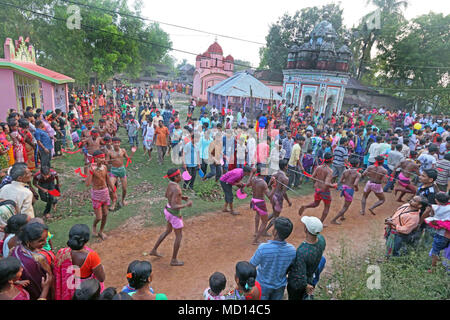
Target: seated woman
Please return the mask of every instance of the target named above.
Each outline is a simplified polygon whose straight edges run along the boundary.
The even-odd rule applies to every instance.
[[[150,291],[150,286],[152,279],[152,267],[150,262],[146,261],[142,261],[134,260],[130,265],[128,270],[132,271],[127,274],[127,278],[130,286],[136,290],[136,291],[128,293],[134,300],[168,300],[166,295],[161,293],[155,294]]]
[[[84,224],[76,224],[69,230],[69,239],[67,243],[68,247],[60,249],[56,256],[55,266],[54,270],[55,274],[55,280],[56,300],[71,300],[78,284],[82,283],[88,279],[96,279],[100,282],[101,290],[103,292],[105,277],[105,273],[100,258],[97,253],[85,245],[90,240],[90,231],[88,226]]]
[[[42,279],[48,277],[53,278],[52,267],[47,258],[41,251],[46,243],[48,234],[48,227],[40,223],[27,223],[20,231],[18,235],[21,244],[17,245],[10,253],[10,256],[17,258],[23,267],[22,280],[29,280],[29,284],[24,288],[30,294],[30,300],[36,300],[39,298],[46,298],[50,299],[54,290],[50,289],[47,296],[42,296],[44,289]]]
[[[28,281],[20,281],[23,273],[23,268],[20,261],[14,257],[8,257],[0,260],[0,300],[30,300],[30,294],[22,287],[28,285]],[[51,285],[52,280],[50,275],[48,273],[41,281],[42,290],[38,300],[45,300],[48,295]]]
[[[385,227],[386,250],[386,257],[395,256],[400,256],[400,249],[409,242],[411,233],[418,227],[420,219],[420,212],[426,208],[428,204],[426,198],[419,196],[415,196],[407,203],[398,208],[392,217],[385,220],[386,228]]]
[[[261,300],[262,291],[260,284],[256,281],[256,277],[257,273],[256,268],[247,261],[241,261],[236,264],[235,280],[237,287],[224,296],[226,300]]]

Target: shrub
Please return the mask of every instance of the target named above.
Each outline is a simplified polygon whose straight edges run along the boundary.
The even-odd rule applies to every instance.
[[[194,188],[195,194],[203,200],[210,201],[218,201],[223,199],[223,193],[221,188],[219,184],[213,179],[209,180],[208,180],[201,183],[195,183]]]
[[[429,255],[430,248],[420,247],[416,249],[410,248],[408,255],[393,257],[388,260],[384,259],[384,243],[374,243],[365,254],[357,254],[350,252],[349,243],[342,242],[338,253],[330,255],[331,263],[326,267],[328,275],[324,276],[319,283],[316,293],[316,299],[363,300],[442,300],[450,298],[450,277],[443,266],[439,265],[433,274],[426,271],[431,268],[431,259]],[[379,267],[381,289],[368,289],[368,280],[374,273],[370,271],[369,266]]]

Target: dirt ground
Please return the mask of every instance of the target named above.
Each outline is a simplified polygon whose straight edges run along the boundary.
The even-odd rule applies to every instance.
[[[227,279],[227,289],[234,286],[234,268],[237,261],[250,260],[258,246],[252,245],[255,213],[247,205],[237,208],[242,215],[234,216],[228,213],[218,212],[207,213],[184,221],[183,237],[178,259],[184,261],[185,265],[181,267],[173,267],[169,265],[175,236],[173,233],[167,237],[158,250],[164,257],[160,258],[147,255],[165,227],[142,228],[144,221],[138,217],[129,220],[121,227],[106,234],[110,237],[102,243],[91,243],[91,247],[99,253],[106,272],[106,287],[114,286],[119,290],[126,284],[126,272],[128,264],[134,260],[149,260],[153,267],[153,279],[152,286],[157,293],[165,293],[169,299],[183,299],[197,300],[202,299],[202,293],[208,286],[209,275],[217,271],[224,273]],[[382,206],[375,209],[376,217],[367,210],[365,216],[360,215],[362,192],[360,187],[360,191],[355,193],[355,199],[350,208],[342,225],[330,225],[322,231],[327,243],[325,257],[340,247],[339,239],[347,239],[354,250],[362,251],[366,249],[369,242],[375,235],[377,239],[382,240],[384,231],[384,219],[392,214],[401,205],[393,199],[393,194],[386,194],[386,201]],[[314,200],[312,195],[292,199],[293,205],[289,208],[286,201],[281,215],[290,218],[294,224],[294,229],[287,241],[297,247],[304,239],[304,228],[298,215],[298,209],[302,204],[306,204]],[[342,207],[344,201],[334,189],[332,193],[333,201],[326,223],[330,221]],[[323,203],[318,208],[305,210],[304,215],[320,217],[323,209]],[[367,202],[367,209],[378,199],[372,193]]]

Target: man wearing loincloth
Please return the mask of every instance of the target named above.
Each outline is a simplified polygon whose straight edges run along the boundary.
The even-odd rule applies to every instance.
[[[400,195],[397,201],[403,203],[402,197],[407,193],[415,195],[418,189],[413,185],[411,181],[411,177],[415,174],[420,177],[420,170],[419,172],[420,165],[416,161],[417,155],[417,151],[410,151],[410,158],[402,161],[395,167],[394,172],[400,167],[401,171],[398,177],[398,184],[394,190],[396,196],[399,191]]]
[[[107,157],[106,158],[108,163],[111,163],[111,181],[114,186],[119,179],[122,186],[122,200],[119,205],[123,206],[127,205],[125,198],[127,191],[127,180],[126,169],[123,163],[125,159],[131,159],[128,155],[125,149],[120,148],[121,140],[119,137],[113,137],[112,139],[113,149],[107,153]],[[117,194],[115,191],[113,194],[112,205],[110,210],[115,210],[116,203],[117,199]],[[133,152],[131,156],[133,156]]]
[[[324,208],[322,213],[321,222],[323,223],[323,227],[328,227],[324,222],[329,212],[331,204],[331,195],[330,188],[337,188],[337,183],[332,184],[333,170],[329,167],[333,161],[333,156],[330,152],[326,152],[324,156],[324,163],[316,168],[312,176],[312,179],[316,180],[314,187],[315,187],[314,202],[311,203],[305,206],[301,206],[298,213],[301,217],[305,210],[306,209],[311,208],[315,208],[319,206],[322,199],[324,203]]]
[[[272,226],[276,218],[280,215],[283,208],[283,201],[285,198],[291,208],[292,204],[288,197],[287,192],[287,187],[289,179],[286,173],[288,161],[283,159],[279,163],[279,168],[280,170],[274,173],[269,183],[269,187],[272,186],[272,190],[269,196],[273,210],[273,212],[268,218],[269,224],[265,231],[265,236],[269,236],[268,231]]]
[[[339,182],[342,184],[342,188],[341,197],[343,196],[345,200],[343,208],[340,211],[331,221],[332,224],[336,224],[340,225],[341,221],[345,220],[344,215],[350,206],[353,200],[354,191],[358,191],[358,184],[361,177],[361,174],[358,172],[359,160],[357,157],[352,157],[350,160],[351,168],[347,169],[343,174]]]
[[[363,197],[361,202],[362,208],[360,212],[361,216],[365,214],[366,201],[368,197],[371,192],[374,192],[377,198],[379,199],[369,210],[374,216],[375,214],[372,210],[381,205],[385,202],[385,198],[383,190],[382,183],[386,182],[388,177],[387,174],[387,170],[383,166],[385,159],[384,157],[379,155],[380,156],[375,157],[375,163],[367,168],[362,175],[362,177],[368,176],[369,180],[366,185],[364,189]]]
[[[84,174],[87,175],[88,167],[91,162],[92,164],[93,154],[96,150],[97,150],[101,149],[101,145],[105,143],[104,142],[103,140],[99,135],[98,131],[96,129],[92,129],[89,136],[87,137],[83,137],[81,142],[83,147],[84,159]]]
[[[256,211],[255,216],[255,231],[253,244],[260,244],[259,238],[262,236],[269,220],[269,215],[264,197],[265,195],[270,201],[269,189],[265,180],[261,175],[261,167],[256,168],[256,174],[250,181],[250,186],[253,190],[253,197],[250,203],[250,208]],[[261,226],[259,226],[259,220],[261,220]]]
[[[98,235],[102,240],[106,240],[106,236],[103,232],[106,224],[108,212],[108,208],[110,204],[110,197],[109,192],[113,190],[113,185],[109,177],[106,165],[105,154],[100,150],[96,150],[93,154],[93,162],[89,167],[88,176],[86,180],[86,186],[90,186],[92,183],[91,195],[95,216],[93,227],[93,234],[97,234],[97,225],[101,220],[101,226]]]
[[[170,181],[167,188],[165,196],[168,200],[168,203],[164,209],[164,213],[167,223],[167,228],[160,236],[150,254],[159,257],[163,257],[157,251],[158,248],[167,236],[174,230],[176,239],[175,239],[172,258],[170,265],[175,266],[181,266],[185,264],[181,261],[177,260],[177,256],[180,246],[182,238],[182,229],[184,226],[181,214],[181,209],[192,206],[192,201],[186,196],[182,196],[182,192],[179,183],[181,180],[181,174],[179,169],[171,168],[173,169],[169,169],[166,176]],[[185,204],[182,204],[182,200],[187,201]]]

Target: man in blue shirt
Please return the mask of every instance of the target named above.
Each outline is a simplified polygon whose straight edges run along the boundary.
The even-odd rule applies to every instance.
[[[34,136],[38,145],[38,151],[41,161],[41,166],[46,166],[50,168],[51,166],[51,160],[53,147],[52,140],[48,134],[45,130],[45,124],[39,119],[36,123],[36,130]]]
[[[259,118],[258,122],[259,124],[259,128],[261,129],[265,129],[267,125],[267,120],[268,122],[266,115],[266,113],[262,113],[264,114]]]
[[[257,268],[257,275],[256,280],[260,283],[262,291],[261,300],[282,300],[284,293],[287,283],[287,270],[293,262],[296,256],[296,248],[284,240],[289,237],[293,229],[293,225],[289,218],[283,217],[279,217],[275,219],[273,233],[274,240],[270,240],[266,243],[261,243],[249,262]]]
[[[184,169],[190,173],[191,179],[188,181],[184,181],[183,187],[185,190],[189,183],[189,188],[193,191],[194,183],[196,178],[197,172],[200,167],[200,149],[198,146],[199,138],[192,133],[191,136],[191,141],[186,144],[183,149],[183,153],[184,157],[183,158],[184,162],[183,165]]]

